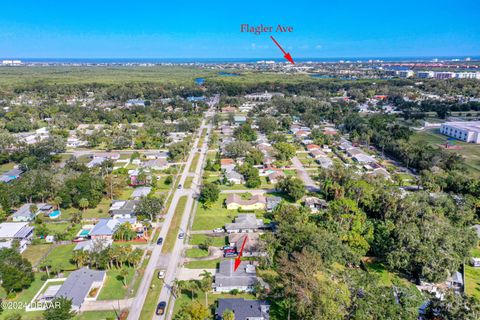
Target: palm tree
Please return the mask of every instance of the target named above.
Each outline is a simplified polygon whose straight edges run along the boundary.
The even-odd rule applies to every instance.
[[[128,259],[129,264],[133,267],[135,267],[139,264],[141,260],[143,255],[143,251],[142,250],[137,248],[137,249],[134,250],[129,254]]]
[[[62,198],[58,196],[53,199],[53,203],[56,207],[57,211],[58,210],[60,209],[60,205],[62,202]]]
[[[51,263],[50,261],[45,259],[45,260],[42,261],[40,265],[40,268],[45,269],[46,272],[48,277],[50,277],[50,269]]]
[[[127,287],[126,280],[129,274],[129,272],[126,268],[122,268],[120,271],[120,274],[124,287]]]
[[[212,282],[212,274],[209,272],[205,270],[203,270],[203,271],[200,275],[201,277],[200,286],[202,290],[205,294],[205,306],[208,307],[208,292],[210,291]]]
[[[89,203],[88,199],[84,198],[81,198],[79,201],[79,207],[83,209],[83,213],[85,214],[85,212],[89,205]]]
[[[77,266],[78,269],[81,266],[85,265],[88,260],[88,253],[83,250],[77,250],[75,251],[72,259],[73,261]]]

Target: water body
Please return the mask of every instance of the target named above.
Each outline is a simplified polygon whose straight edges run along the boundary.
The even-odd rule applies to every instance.
[[[200,86],[204,84],[205,82],[205,78],[195,78],[194,80],[196,84]]]
[[[240,76],[240,74],[233,73],[223,72],[218,72],[218,75],[223,76],[228,76],[226,77],[235,76]]]

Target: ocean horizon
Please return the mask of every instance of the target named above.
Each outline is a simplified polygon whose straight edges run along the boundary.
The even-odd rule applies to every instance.
[[[204,63],[255,63],[261,61],[287,62],[282,58],[193,58],[105,58],[35,58],[9,57],[7,58],[0,58],[0,60],[20,60],[24,63],[80,64],[163,64]],[[295,62],[337,62],[342,61],[359,62],[367,62],[370,60],[388,62],[432,62],[436,60],[441,61],[445,61],[468,62],[464,59],[469,58],[473,61],[480,61],[480,56],[433,56],[415,57],[410,57],[324,57],[314,58],[316,57],[298,58],[293,57]]]

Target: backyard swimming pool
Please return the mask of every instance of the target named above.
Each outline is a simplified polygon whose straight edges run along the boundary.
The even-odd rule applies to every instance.
[[[49,214],[49,216],[51,219],[55,219],[59,217],[61,215],[61,211],[59,210],[54,210],[53,212]]]

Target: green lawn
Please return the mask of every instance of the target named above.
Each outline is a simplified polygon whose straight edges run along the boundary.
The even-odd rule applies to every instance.
[[[399,280],[404,284],[407,286],[413,286],[415,285],[407,280],[407,279],[399,277],[398,274],[388,271],[382,262],[374,261],[370,262],[365,262],[365,266],[366,265],[369,272],[378,276],[379,278],[379,283],[385,286],[390,286],[394,283],[393,282],[394,279]]]
[[[465,291],[467,295],[476,297],[479,301],[480,299],[480,268],[475,268],[469,265],[465,265]]]
[[[170,184],[165,184],[165,181],[168,175],[164,175],[166,176],[161,176],[157,183],[157,189],[162,190],[170,190],[172,187],[172,183]],[[176,177],[172,175],[172,178],[174,178]]]
[[[110,209],[111,200],[108,198],[103,198],[99,204],[96,208],[91,208],[87,209],[85,213],[83,214],[83,218],[87,219],[92,218],[106,218],[110,217],[108,213],[109,207]]]
[[[194,269],[213,269],[217,268],[219,263],[220,263],[221,259],[214,259],[214,260],[194,261],[189,262],[184,265],[185,268]]]
[[[174,215],[171,222],[169,231],[168,232],[164,243],[162,248],[162,252],[165,253],[171,252],[174,246],[178,233],[180,226],[181,221],[185,210],[187,200],[187,196],[182,196],[179,200],[175,209]]]
[[[230,223],[238,213],[235,211],[230,211],[226,209],[223,205],[227,195],[221,194],[219,198],[210,208],[206,209],[201,205],[197,205],[197,211],[195,215],[195,219],[191,230],[211,230],[216,228],[223,227],[226,223]]]
[[[154,313],[156,309],[157,301],[161,291],[163,283],[163,280],[155,276],[153,276],[151,283],[149,287],[147,295],[144,301],[143,307],[140,316],[139,320],[151,320]],[[156,275],[157,274],[157,270],[153,274]]]
[[[240,212],[233,210],[227,210],[224,204],[227,194],[220,194],[219,199],[209,208],[205,208],[201,205],[197,205],[197,210],[195,215],[195,219],[191,230],[211,230],[217,228],[223,227],[227,223],[231,223],[234,219]],[[263,218],[263,211],[257,211],[256,214],[258,218]]]
[[[112,269],[107,271],[107,276],[106,281],[98,296],[98,300],[110,300],[121,299],[125,298],[127,293],[127,289],[122,281],[121,273],[121,269]],[[135,271],[134,268],[129,267],[125,269],[128,270],[128,275],[125,280],[125,283],[128,285],[131,281]]]
[[[226,245],[226,237],[222,235],[223,236],[217,237],[208,235],[200,234],[192,234],[190,238],[190,244],[193,245],[199,245],[203,243],[204,243],[205,239],[209,238],[212,239],[212,246],[221,247],[225,245]]]
[[[186,257],[191,258],[200,258],[207,257],[209,254],[210,253],[206,250],[205,250],[198,248],[192,248],[187,250],[186,251]]]
[[[50,262],[51,266],[59,270],[70,271],[78,269],[75,264],[71,262],[73,255],[73,249],[77,244],[67,244],[65,245],[59,245],[50,252],[46,258],[46,260]]]
[[[13,162],[7,162],[9,163],[1,164],[0,167],[0,173],[3,173],[13,169],[15,165],[15,163]]]
[[[454,145],[463,147],[459,150],[446,149],[442,149],[451,152],[458,153],[464,157],[467,168],[470,172],[480,177],[480,147],[478,144],[474,144],[458,141],[454,141]],[[421,141],[433,146],[437,146],[446,143],[448,138],[444,135],[440,134],[438,129],[425,131],[417,132],[411,137],[411,143],[416,143]]]
[[[22,254],[23,257],[30,261],[33,266],[37,265],[52,246],[51,244],[39,244],[37,245],[31,245],[27,247],[27,248]]]
[[[473,296],[480,300],[480,268],[475,268],[466,263],[465,268],[465,290],[467,295]],[[479,246],[471,250],[471,257],[480,257],[480,246]]]

